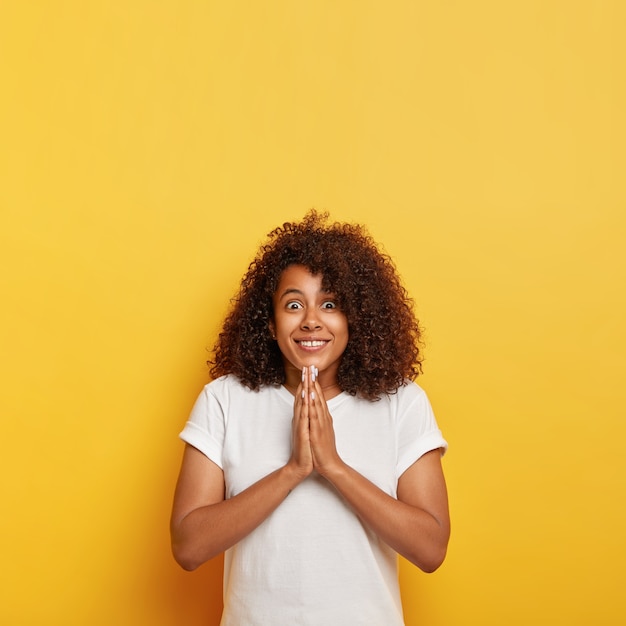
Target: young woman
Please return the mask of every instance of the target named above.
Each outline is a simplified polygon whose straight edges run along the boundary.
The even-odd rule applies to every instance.
[[[424,391],[412,381],[421,371],[420,330],[409,299],[391,262],[361,226],[327,222],[327,216],[312,211],[299,223],[288,223],[274,230],[249,267],[216,344],[211,370],[214,380],[204,388],[181,435],[186,445],[172,511],[171,530],[174,557],[183,568],[192,570],[225,550],[223,626],[355,626],[394,626],[404,624],[396,569],[398,553],[428,573],[438,568],[445,556],[450,530],[446,489],[440,459],[446,446]]]

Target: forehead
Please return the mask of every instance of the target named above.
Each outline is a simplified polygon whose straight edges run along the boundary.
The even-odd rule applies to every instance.
[[[300,265],[291,265],[285,269],[282,273],[274,296],[279,298],[287,292],[295,291],[310,292],[320,292],[325,291],[322,286],[322,274],[313,274],[306,266]]]

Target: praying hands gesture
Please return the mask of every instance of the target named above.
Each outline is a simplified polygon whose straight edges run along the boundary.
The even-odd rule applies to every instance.
[[[293,425],[292,429],[293,439],[293,448],[292,457],[304,476],[315,470],[324,477],[335,468],[341,466],[342,462],[336,450],[335,437],[332,417],[328,409],[322,388],[318,378],[318,371],[315,366],[303,367],[302,374],[302,381],[295,393]]]

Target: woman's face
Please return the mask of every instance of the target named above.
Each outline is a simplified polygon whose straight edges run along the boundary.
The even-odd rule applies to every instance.
[[[336,382],[337,371],[348,342],[348,324],[346,316],[337,306],[335,295],[322,289],[322,276],[311,274],[307,268],[301,265],[291,265],[282,273],[277,289],[273,297],[274,317],[271,327],[283,357],[288,380],[291,369],[300,371],[303,367],[315,365],[328,384]]]

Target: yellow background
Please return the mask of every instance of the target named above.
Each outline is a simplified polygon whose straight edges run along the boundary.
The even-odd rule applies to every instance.
[[[168,516],[182,445],[176,438],[207,375],[205,361],[231,294],[263,235],[283,220],[300,218],[309,207],[330,210],[334,218],[365,222],[397,262],[427,331],[426,387],[451,448],[445,460],[454,527],[447,562],[431,577],[401,563],[407,626],[618,625],[626,622],[623,567],[626,556],[625,354],[626,282],[624,3],[619,0],[308,2],[302,0],[257,2],[35,0],[3,3],[0,13],[0,254],[1,412],[0,623],[10,626],[216,625],[220,607],[220,562],[190,574],[178,570],[169,553]]]

